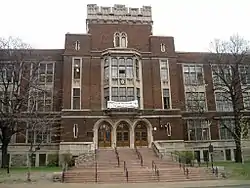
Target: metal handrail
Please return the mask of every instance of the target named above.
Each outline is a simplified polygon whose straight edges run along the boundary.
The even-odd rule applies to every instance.
[[[128,171],[126,167],[125,169],[125,174],[127,182],[128,182]]]
[[[99,181],[98,180],[97,176],[98,177],[97,163],[96,161],[95,166],[95,182]]]
[[[141,154],[138,150],[136,146],[135,145],[135,150],[137,154],[138,158],[139,159],[140,159],[141,166],[143,166],[143,158]]]
[[[120,159],[119,154],[116,146],[115,148],[115,152],[117,160],[118,167],[120,167]]]
[[[160,180],[159,175],[160,177],[159,170],[157,167],[156,163],[152,160],[152,171],[153,171],[155,176],[157,177],[158,181]]]

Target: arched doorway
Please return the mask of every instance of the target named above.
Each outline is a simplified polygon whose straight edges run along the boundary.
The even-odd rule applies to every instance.
[[[111,147],[111,143],[112,137],[111,139],[112,128],[110,124],[105,122],[103,122],[100,126],[98,130],[98,147]]]
[[[148,138],[147,127],[144,122],[140,122],[136,124],[134,132],[135,132],[135,146],[148,146]]]
[[[116,131],[116,146],[119,147],[123,147],[130,146],[130,134],[129,127],[128,123],[124,122],[122,122],[118,124]]]

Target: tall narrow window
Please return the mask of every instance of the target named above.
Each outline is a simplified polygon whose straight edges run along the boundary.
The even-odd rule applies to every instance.
[[[114,46],[116,47],[120,47],[120,34],[119,33],[115,33],[114,38]]]
[[[112,78],[117,78],[118,76],[118,63],[116,58],[113,58],[112,61]]]
[[[80,88],[73,88],[73,109],[80,109]]]
[[[121,33],[121,47],[126,48],[127,46],[127,35],[125,33]]]
[[[169,89],[163,89],[163,108],[166,109],[170,109],[170,100]]]
[[[108,82],[109,78],[109,69],[110,71],[109,67],[109,63],[108,59],[105,59],[104,64],[104,78],[105,82]]]
[[[133,73],[133,69],[134,71],[133,66],[133,60],[129,58],[126,60],[126,71],[127,75],[126,76],[127,78],[131,78],[132,79],[134,74]]]
[[[160,72],[161,80],[164,81],[168,81],[168,76],[169,78],[168,73],[168,61],[164,60],[165,61],[160,61]]]
[[[136,79],[139,79],[139,63],[138,59],[135,60],[136,74]]]
[[[77,41],[75,43],[75,50],[78,51],[80,50],[80,43],[81,42]]]
[[[73,137],[76,138],[78,137],[78,124],[74,124],[73,127]]]
[[[80,64],[80,59],[74,59],[74,63],[73,61],[74,65],[74,69],[73,72],[74,70],[73,75],[74,73],[73,78],[76,79],[80,79],[80,71],[81,73]]]
[[[109,88],[104,88],[104,101],[106,108],[107,106],[107,104],[109,100]]]
[[[139,108],[140,106],[140,88],[136,88],[136,93],[138,104]]]

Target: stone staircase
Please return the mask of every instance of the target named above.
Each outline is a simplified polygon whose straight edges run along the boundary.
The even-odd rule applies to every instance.
[[[204,180],[215,179],[211,174],[206,173],[205,169],[201,168],[193,167],[188,167],[189,171],[188,178],[184,173],[183,169],[176,163],[172,161],[171,157],[162,159],[158,159],[152,149],[146,148],[138,148],[143,160],[143,164],[141,161],[136,152],[135,149],[125,148],[118,148],[119,162],[119,166],[115,151],[114,149],[98,149],[97,155],[96,162],[88,166],[79,164],[78,167],[75,167],[66,172],[65,171],[64,182],[77,183],[123,183],[130,182],[128,183],[151,182],[160,182],[181,181]],[[155,172],[155,167],[159,172],[159,177]],[[128,178],[127,178],[125,169],[127,169],[128,174]],[[154,165],[154,167],[152,170],[152,160]]]

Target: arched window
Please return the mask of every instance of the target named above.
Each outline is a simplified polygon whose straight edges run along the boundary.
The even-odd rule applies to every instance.
[[[120,34],[119,33],[115,33],[114,36],[114,47],[120,47]]]
[[[126,48],[127,46],[127,37],[126,33],[121,33],[121,47]]]
[[[115,33],[114,36],[114,47],[119,47],[126,48],[127,46],[127,34],[123,32],[121,33]]]
[[[165,44],[162,43],[160,44],[161,52],[165,52],[166,51],[166,47]]]

